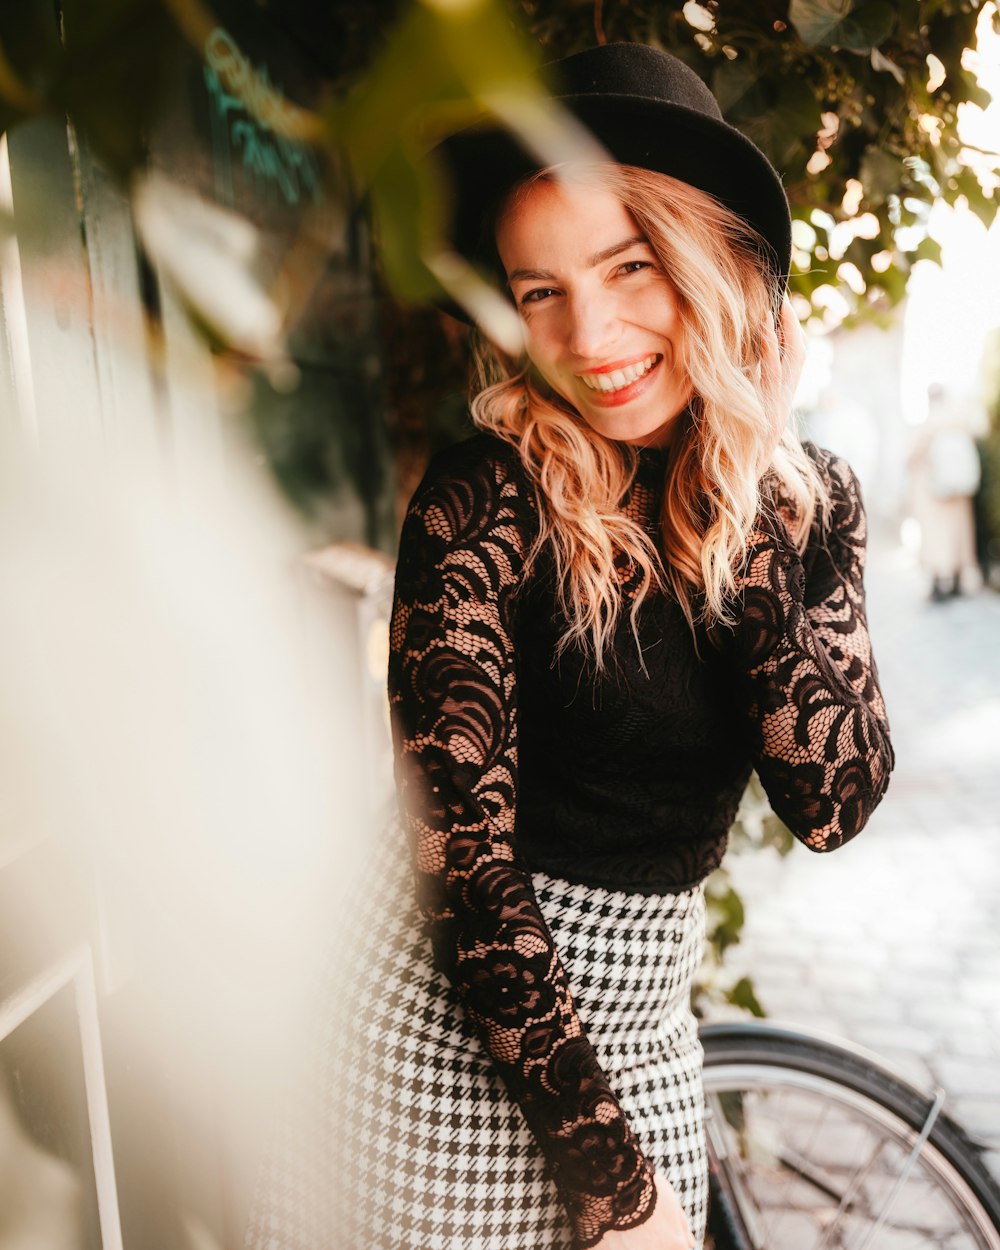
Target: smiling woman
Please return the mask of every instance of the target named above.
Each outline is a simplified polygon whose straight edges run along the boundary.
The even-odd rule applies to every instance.
[[[481,345],[480,375],[491,380],[472,400],[476,423],[519,445],[545,466],[548,506],[541,510],[541,529],[557,554],[560,601],[569,622],[565,638],[591,647],[599,665],[616,611],[596,613],[595,605],[617,604],[616,560],[643,570],[644,586],[665,579],[691,623],[699,612],[726,621],[749,528],[760,506],[759,480],[770,470],[780,477],[793,539],[800,543],[826,493],[819,473],[788,425],[790,403],[804,354],[802,333],[786,301],[781,311],[781,350],[774,323],[775,284],[760,259],[767,245],[752,225],[703,191],[668,175],[632,166],[604,164],[537,171],[509,192],[497,215],[497,253],[524,325],[526,358],[513,361],[488,342]],[[619,516],[636,455],[652,447],[670,448],[659,535],[665,566],[647,551],[648,534]],[[706,526],[705,500],[726,501]],[[602,524],[585,536],[596,503],[601,505]],[[601,437],[580,443],[580,420]]]
[[[511,292],[525,322],[528,354],[541,380],[606,438],[650,446],[668,443],[671,426],[690,398],[692,386],[686,369],[678,294],[648,240],[639,231],[635,220],[615,193],[568,170],[565,181],[546,172],[520,188],[502,213],[496,240]]]
[[[270,1250],[331,1244],[386,1250],[688,1250],[703,1243],[707,1195],[700,1046],[688,999],[704,933],[704,879],[719,864],[740,796],[755,766],[777,812],[810,849],[831,851],[859,833],[885,789],[893,758],[863,611],[864,514],[851,470],[828,454],[799,444],[788,419],[803,355],[801,335],[782,293],[790,243],[785,195],[767,160],[723,121],[713,97],[690,69],[666,54],[635,45],[605,45],[561,62],[566,105],[591,127],[614,161],[541,170],[512,155],[502,134],[477,130],[444,145],[457,188],[454,243],[504,282],[525,328],[522,356],[482,343],[471,408],[479,434],[436,458],[413,499],[402,531],[392,623],[389,683],[402,825],[380,847],[351,937],[357,976],[332,982],[312,1104],[315,1137],[303,1168],[277,1177],[275,1202],[259,1206],[252,1245]],[[311,1224],[281,1202],[290,1193],[322,1198]]]

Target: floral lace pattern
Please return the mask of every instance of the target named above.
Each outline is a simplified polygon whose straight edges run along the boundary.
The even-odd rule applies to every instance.
[[[832,515],[825,535],[817,520],[803,561],[788,538],[780,508],[753,533],[742,585],[743,605],[734,647],[748,695],[750,716],[755,728],[754,761],[773,808],[804,844],[817,851],[833,850],[859,834],[885,791],[893,763],[885,709],[877,679],[865,614],[863,580],[867,529],[857,481],[845,461],[826,456],[824,464],[831,485]]]
[[[524,560],[536,529],[534,496],[514,451],[483,435],[440,457],[411,503],[401,540],[391,635],[390,690],[400,798],[411,840],[420,899],[437,958],[547,1158],[580,1247],[593,1246],[607,1230],[642,1224],[656,1204],[652,1172],[588,1041],[515,838],[518,783],[518,649],[516,645],[519,593],[528,580]],[[745,573],[743,620],[727,643],[727,661],[738,663],[755,732],[756,764],[780,815],[814,849],[829,849],[857,833],[885,786],[892,757],[865,626],[861,582],[864,518],[849,469],[830,467],[836,509],[828,541],[808,551],[809,582],[778,521],[755,534]],[[628,506],[655,509],[656,491],[635,490]]]

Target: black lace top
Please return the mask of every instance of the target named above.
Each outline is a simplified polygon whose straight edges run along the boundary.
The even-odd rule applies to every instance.
[[[814,448],[812,454],[831,487],[833,511],[828,533],[816,522],[804,558],[795,553],[779,517],[761,520],[751,539],[740,624],[712,640],[694,636],[669,593],[654,592],[642,603],[638,628],[642,661],[628,620],[621,624],[612,662],[598,679],[585,658],[569,653],[552,662],[559,632],[549,567],[543,559],[524,569],[537,520],[534,491],[515,451],[496,437],[479,435],[437,457],[411,502],[401,540],[391,632],[390,692],[401,804],[411,838],[420,902],[430,924],[435,953],[549,1161],[580,1247],[592,1245],[610,1228],[624,1229],[645,1221],[655,1202],[652,1173],[597,1062],[532,890],[531,870],[616,889],[663,893],[699,882],[722,858],[729,826],[751,769],[755,766],[776,812],[805,844],[818,852],[836,848],[861,830],[885,789],[893,757],[865,619],[862,578],[866,528],[857,482],[846,463]],[[665,453],[644,452],[625,509],[655,534],[662,497]]]

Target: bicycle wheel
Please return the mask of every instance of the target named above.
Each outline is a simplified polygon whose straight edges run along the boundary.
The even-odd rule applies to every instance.
[[[979,1147],[940,1108],[943,1097],[927,1096],[862,1050],[768,1022],[711,1025],[702,1029],[707,1124],[717,1200],[717,1246],[738,1250],[1000,1250],[1000,1189],[982,1163]]]

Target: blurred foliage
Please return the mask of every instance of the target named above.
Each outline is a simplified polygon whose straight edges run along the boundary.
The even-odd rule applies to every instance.
[[[61,0],[61,17],[57,19],[57,6],[44,0],[21,0],[0,10],[0,128],[40,113],[68,114],[111,170],[123,178],[144,159],[146,134],[176,68],[177,43],[174,24],[163,5],[139,0]]]
[[[343,92],[364,77],[376,54],[383,46],[409,4],[409,0],[368,0],[362,4],[338,0],[256,0],[256,5],[300,50],[302,57]]]
[[[726,953],[740,942],[745,919],[743,902],[733,883],[730,871],[724,862],[706,881],[707,939],[706,956],[693,991],[693,1007],[699,1018],[718,1012],[719,1008],[734,1007],[761,1017],[766,1012],[758,999],[751,979],[746,976],[734,976],[726,966]],[[793,835],[771,810],[759,779],[754,774],[742,798],[736,819],[730,831],[729,854],[769,851],[783,857],[794,847]]]

